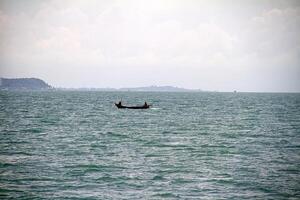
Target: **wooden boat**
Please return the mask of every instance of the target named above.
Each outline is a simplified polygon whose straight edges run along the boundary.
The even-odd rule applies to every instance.
[[[140,106],[125,106],[121,104],[121,102],[117,103],[115,103],[116,107],[118,107],[120,109],[126,109],[124,108],[131,109],[146,109],[150,108],[151,105],[149,105],[145,103],[144,105]]]

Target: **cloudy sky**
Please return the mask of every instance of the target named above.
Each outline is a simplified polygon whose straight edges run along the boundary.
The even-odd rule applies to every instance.
[[[230,91],[286,92],[300,92],[300,1],[276,0],[271,1],[257,0],[196,1],[190,0],[153,0],[149,1],[133,0],[106,1],[96,0],[81,1],[73,0],[29,0],[25,1],[9,0],[0,0],[0,77],[39,77],[54,86],[63,87],[126,87],[156,85],[170,85],[188,88],[199,88],[205,90]]]

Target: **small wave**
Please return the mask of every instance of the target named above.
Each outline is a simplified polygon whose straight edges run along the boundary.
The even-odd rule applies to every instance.
[[[152,180],[164,180],[164,177],[161,175],[157,175],[153,177]]]
[[[114,137],[127,138],[129,137],[126,135],[114,132],[109,132],[111,131],[107,132],[107,134]]]
[[[41,133],[44,131],[42,129],[38,128],[28,128],[30,129],[26,129],[22,130],[22,132],[27,133]]]
[[[153,110],[160,110],[162,108],[155,107],[153,107],[149,109]]]
[[[167,192],[163,193],[159,193],[152,196],[154,197],[157,198],[155,197],[168,198],[178,198],[179,196],[174,194],[170,192]]]
[[[1,163],[0,161],[0,168],[4,168],[13,166],[17,166],[17,164],[11,163]]]
[[[46,124],[50,125],[54,125],[58,123],[56,122],[59,120],[49,119],[41,119],[40,122]]]

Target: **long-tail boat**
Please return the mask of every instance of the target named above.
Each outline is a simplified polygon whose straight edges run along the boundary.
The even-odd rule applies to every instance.
[[[122,105],[121,100],[119,103],[115,103],[116,107],[120,109],[126,109],[124,108],[131,109],[146,109],[150,108],[151,105],[148,105],[145,101],[145,104],[141,106],[126,106]]]

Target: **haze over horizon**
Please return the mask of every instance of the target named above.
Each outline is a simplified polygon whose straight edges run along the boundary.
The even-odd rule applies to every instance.
[[[216,91],[283,92],[300,92],[300,1],[293,0],[231,1],[158,0],[150,1],[126,0],[104,1],[92,0],[88,1],[78,0],[71,1],[65,0],[47,0],[43,1],[33,0],[24,1],[10,0],[0,0],[0,77],[11,78],[32,77],[41,78],[54,87],[80,88],[84,87],[97,88],[113,88],[136,87],[155,85],[161,86],[170,85],[183,88]]]

